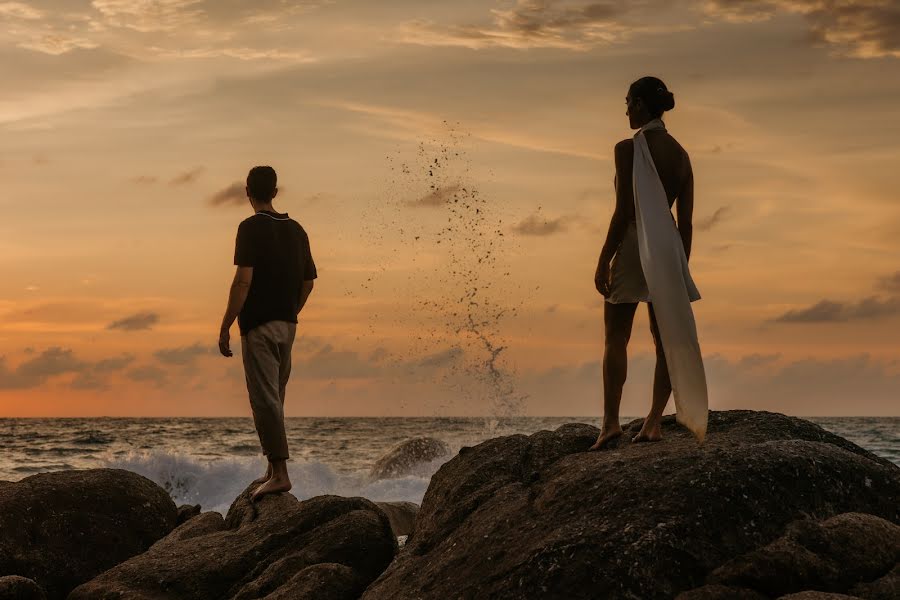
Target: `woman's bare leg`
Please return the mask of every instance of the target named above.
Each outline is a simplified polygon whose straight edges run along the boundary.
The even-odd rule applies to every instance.
[[[623,433],[619,421],[619,411],[623,387],[627,376],[627,345],[630,338],[637,303],[614,304],[606,302],[604,310],[605,334],[605,344],[603,362],[604,412],[600,436],[590,450],[600,449]]]
[[[650,326],[656,349],[656,363],[655,367],[651,409],[643,424],[641,431],[633,438],[633,442],[654,442],[662,439],[660,427],[662,416],[672,392],[672,388],[662,344],[654,311],[652,305],[648,303],[648,309],[650,320]]]

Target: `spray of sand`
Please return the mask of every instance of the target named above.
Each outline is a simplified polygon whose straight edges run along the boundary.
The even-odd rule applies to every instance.
[[[456,126],[445,122],[445,130],[433,138],[421,141],[414,152],[398,150],[386,157],[389,174],[384,193],[367,210],[364,242],[378,247],[393,258],[376,268],[362,285],[363,290],[387,289],[410,309],[388,317],[373,315],[370,331],[399,326],[414,333],[394,360],[421,367],[419,375],[436,378],[441,385],[451,388],[463,406],[476,406],[493,416],[486,423],[494,431],[506,418],[521,414],[526,396],[516,389],[514,368],[507,356],[507,345],[501,329],[507,319],[515,317],[520,307],[522,294],[511,277],[506,262],[515,250],[513,240],[504,234],[504,208],[483,194],[475,178],[469,156],[470,136]],[[443,414],[459,414],[460,402],[438,407]],[[398,284],[397,271],[405,271],[405,280]]]

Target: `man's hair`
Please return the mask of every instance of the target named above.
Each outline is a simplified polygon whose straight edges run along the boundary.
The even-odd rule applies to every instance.
[[[259,202],[265,202],[270,201],[274,197],[277,184],[277,176],[275,170],[269,166],[255,166],[249,171],[246,182],[249,195],[255,200]]]

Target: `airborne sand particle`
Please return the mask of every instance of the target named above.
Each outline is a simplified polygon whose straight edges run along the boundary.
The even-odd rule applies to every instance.
[[[379,329],[401,326],[416,331],[407,348],[394,354],[395,364],[420,364],[425,367],[410,375],[434,378],[454,391],[461,402],[439,407],[442,414],[459,414],[462,407],[474,405],[494,416],[487,423],[493,429],[502,423],[501,419],[521,414],[526,396],[516,390],[514,369],[503,352],[508,350],[501,332],[503,322],[517,313],[522,304],[509,299],[523,297],[505,263],[514,242],[503,235],[502,207],[483,195],[474,179],[467,148],[471,136],[446,121],[443,134],[419,143],[412,158],[406,158],[400,150],[386,157],[390,174],[384,195],[365,214],[365,242],[396,258],[396,264],[380,264],[361,286],[371,294],[376,286],[390,286],[389,277],[406,258],[406,288],[390,288],[392,296],[406,299],[409,310],[393,314],[390,321],[373,319],[368,330],[373,334]],[[444,357],[436,372],[437,361],[422,359],[439,355]]]

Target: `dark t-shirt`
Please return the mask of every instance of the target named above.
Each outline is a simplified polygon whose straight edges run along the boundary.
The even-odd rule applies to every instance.
[[[308,236],[302,227],[286,213],[261,211],[239,223],[236,239],[234,264],[240,266],[253,266],[253,273],[247,298],[238,317],[238,322],[241,335],[246,335],[251,329],[268,321],[281,320],[296,323],[302,282],[317,278],[316,268],[311,254]]]

